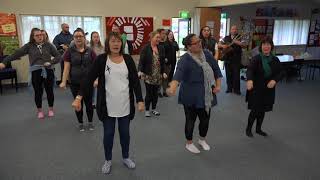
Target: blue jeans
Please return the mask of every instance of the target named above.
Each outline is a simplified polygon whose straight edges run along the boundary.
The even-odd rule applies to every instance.
[[[103,122],[104,131],[103,144],[104,142],[105,159],[108,160],[108,161],[112,159],[112,153],[114,137],[115,129],[116,119],[118,119],[118,127],[120,138],[120,142],[122,150],[122,156],[124,159],[129,158],[129,152],[130,136],[129,129],[130,123],[129,116],[125,116],[123,117],[118,118],[112,117],[107,117]]]

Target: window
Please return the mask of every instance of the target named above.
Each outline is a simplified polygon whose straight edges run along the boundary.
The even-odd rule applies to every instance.
[[[274,26],[274,30],[273,39],[275,45],[302,45],[307,44],[307,40],[309,28],[310,21],[308,20],[275,20]]]
[[[219,41],[221,41],[225,36],[229,35],[230,23],[230,18],[227,17],[227,13],[221,13],[220,30],[220,34]]]
[[[85,32],[87,32],[90,34],[86,37],[89,41],[91,32],[96,31],[100,34],[101,41],[103,41],[103,34],[101,34],[102,30],[102,28],[101,17],[95,17],[73,16],[47,16],[25,15],[21,15],[22,29],[22,43],[24,44],[28,42],[29,42],[29,38],[31,30],[31,29],[36,27],[47,31],[49,38],[50,41],[52,42],[55,36],[61,32],[61,24],[63,23],[67,23],[70,27],[70,31],[72,34],[74,30],[79,27],[83,28]]]

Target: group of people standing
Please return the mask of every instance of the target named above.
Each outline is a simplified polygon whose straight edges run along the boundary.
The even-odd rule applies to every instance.
[[[185,120],[185,127],[186,149],[193,153],[201,153],[193,141],[193,132],[197,116],[199,120],[199,138],[198,143],[203,150],[210,151],[210,146],[206,140],[212,108],[217,104],[216,94],[221,91],[221,82],[222,74],[218,65],[219,48],[233,47],[233,52],[224,57],[227,73],[227,93],[232,92],[240,95],[240,88],[237,77],[241,75],[237,72],[241,57],[241,48],[245,44],[238,38],[236,26],[232,26],[231,35],[224,38],[224,43],[219,43],[211,36],[209,27],[202,28],[200,35],[190,34],[184,38],[183,44],[187,51],[177,63],[176,53],[179,49],[178,44],[174,39],[173,32],[162,29],[150,33],[150,41],[141,49],[138,69],[130,54],[132,46],[125,36],[121,35],[119,27],[113,27],[103,47],[98,32],[92,32],[89,46],[86,41],[86,34],[80,27],[71,34],[68,30],[68,24],[62,24],[62,31],[54,40],[52,45],[48,40],[46,33],[36,28],[32,29],[29,42],[12,55],[7,57],[0,65],[0,69],[5,68],[6,62],[14,60],[24,55],[29,54],[31,80],[35,93],[35,100],[38,111],[38,118],[43,119],[42,103],[43,86],[46,90],[49,106],[48,116],[54,116],[53,109],[54,96],[53,92],[54,74],[52,65],[58,63],[63,59],[63,73],[60,87],[65,89],[69,80],[70,89],[74,98],[72,105],[75,109],[80,131],[85,131],[83,120],[83,104],[85,104],[87,117],[89,122],[88,129],[93,130],[93,103],[96,107],[96,111],[99,119],[103,124],[104,131],[103,140],[105,156],[105,161],[102,167],[102,172],[107,174],[111,172],[112,160],[112,153],[116,121],[118,121],[121,148],[124,165],[131,169],[135,168],[135,163],[129,156],[130,132],[130,122],[134,119],[136,106],[139,112],[145,111],[145,117],[160,116],[157,105],[159,94],[163,96],[171,96],[175,95],[179,85],[179,92],[178,103],[184,106]],[[275,99],[275,85],[281,78],[281,68],[279,60],[272,54],[273,44],[272,39],[264,38],[260,46],[260,54],[254,57],[248,67],[247,76],[247,87],[246,100],[251,111],[249,115],[247,127],[245,132],[248,137],[253,137],[251,130],[255,120],[257,120],[256,133],[263,136],[268,136],[261,128],[265,113],[272,110]],[[145,98],[143,99],[139,77],[144,81],[146,92]],[[163,92],[160,91],[162,85]]]
[[[172,79],[176,64],[177,60],[176,53],[179,49],[178,45],[174,38],[173,32],[169,30],[167,32],[163,29],[159,29],[151,33],[150,34],[150,42],[146,44],[143,48],[140,53],[140,58],[138,68],[138,74],[140,78],[144,80],[146,89],[145,103],[146,107],[145,116],[150,118],[151,113],[156,116],[160,116],[160,112],[156,109],[158,100],[158,97],[168,97],[166,90],[168,88],[168,84]],[[150,114],[150,104],[152,109]],[[163,91],[161,93],[161,86]]]

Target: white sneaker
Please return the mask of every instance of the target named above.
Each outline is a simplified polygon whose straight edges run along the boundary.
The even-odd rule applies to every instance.
[[[107,161],[105,161],[104,165],[102,167],[102,173],[105,174],[109,174],[111,172],[111,168],[112,164],[111,160]]]
[[[150,116],[150,111],[145,111],[145,117],[150,117],[151,115]]]
[[[193,153],[197,154],[201,152],[200,151],[193,143],[189,144],[186,144],[186,149]]]
[[[135,164],[131,159],[127,158],[128,159],[123,159],[123,162],[126,167],[130,169],[133,169],[137,166]]]
[[[154,114],[156,116],[160,116],[160,113],[158,111],[154,110],[151,111],[153,115]]]
[[[209,151],[210,150],[210,146],[207,144],[205,140],[203,140],[199,139],[198,143],[205,151]]]

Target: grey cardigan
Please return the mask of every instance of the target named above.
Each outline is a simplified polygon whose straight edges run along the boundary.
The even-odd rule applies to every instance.
[[[5,58],[3,62],[5,64],[10,61],[16,60],[17,59],[23,56],[28,54],[29,58],[30,66],[37,65],[42,65],[47,62],[50,62],[51,64],[55,64],[61,61],[61,57],[60,53],[57,50],[54,45],[48,42],[42,44],[41,53],[39,49],[35,43],[31,43],[29,42],[20,48],[16,50],[13,54]],[[55,58],[51,59],[52,55]]]

